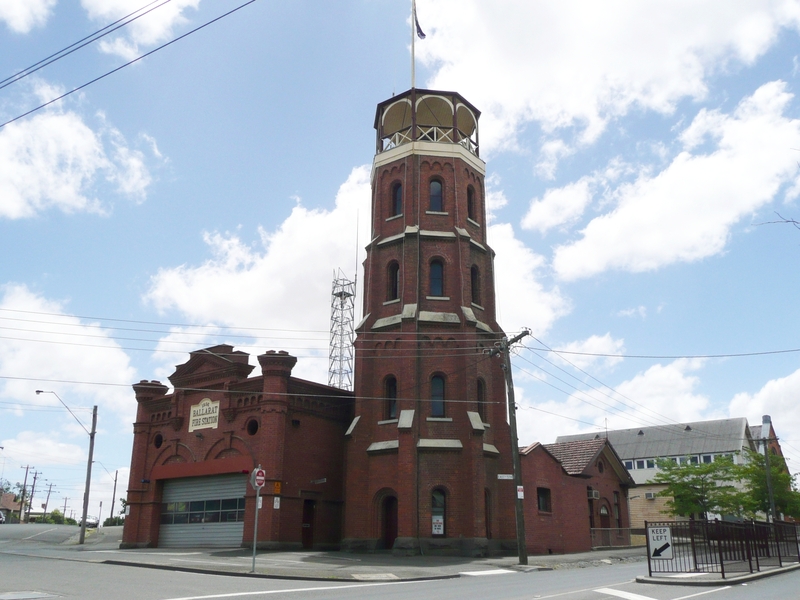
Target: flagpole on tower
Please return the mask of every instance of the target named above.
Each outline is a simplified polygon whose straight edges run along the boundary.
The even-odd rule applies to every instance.
[[[425,39],[426,36],[419,24],[416,11],[416,0],[412,0],[411,5],[411,88],[415,89],[415,39],[417,36],[421,39]]]
[[[415,44],[416,30],[415,32],[416,24],[416,4],[415,0],[411,0],[411,12],[412,10],[411,19],[411,89],[415,89]]]

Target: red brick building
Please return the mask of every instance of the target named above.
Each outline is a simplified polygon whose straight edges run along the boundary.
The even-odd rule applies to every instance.
[[[372,233],[364,266],[363,320],[356,328],[354,394],[290,377],[295,357],[271,351],[258,357],[262,375],[251,378],[247,355],[224,345],[198,351],[170,377],[174,393],[161,383],[144,381],[134,385],[138,407],[123,545],[235,545],[251,542],[256,503],[246,475],[259,463],[266,471],[265,505],[259,513],[259,546],[339,546],[353,550],[393,549],[396,553],[441,552],[477,555],[515,550],[514,483],[497,475],[512,473],[502,362],[486,352],[504,335],[495,318],[494,253],[488,245],[484,185],[485,163],[479,158],[478,110],[457,93],[412,89],[378,105],[375,121],[376,151],[372,173]]]
[[[633,481],[612,446],[604,439],[577,441],[544,445],[536,443],[521,450],[522,475],[525,486],[525,502],[526,546],[531,554],[546,554],[588,551],[591,547],[629,545],[627,491]]]
[[[412,89],[378,105],[375,121],[377,141],[372,173],[372,233],[364,268],[363,321],[358,325],[355,352],[355,421],[348,432],[344,540],[344,548],[393,548],[397,553],[440,550],[473,555],[499,551],[505,542],[514,539],[513,482],[498,481],[497,474],[511,472],[510,441],[506,415],[504,379],[499,360],[484,352],[504,335],[495,318],[493,253],[486,240],[484,164],[478,154],[478,111],[457,93]]]
[[[250,472],[259,464],[266,470],[267,483],[262,494],[265,509],[260,510],[258,539],[260,547],[338,547],[341,536],[344,454],[344,434],[352,419],[353,393],[290,377],[296,359],[284,352],[268,352],[258,357],[262,375],[248,378],[254,367],[248,364],[248,355],[225,344],[193,352],[169,379],[176,391],[168,395],[166,386],[156,381],[143,381],[133,386],[138,404],[130,477],[127,498],[129,510],[123,533],[122,547],[163,546],[233,546],[252,542],[255,511],[255,490],[248,484]]]

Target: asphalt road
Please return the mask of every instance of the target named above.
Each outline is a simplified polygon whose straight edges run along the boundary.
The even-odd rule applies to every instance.
[[[784,600],[800,597],[800,575],[790,573],[735,587],[705,588],[640,584],[631,581],[640,569],[637,565],[625,564],[601,568],[522,573],[509,573],[433,581],[334,583],[261,579],[190,573],[15,555],[0,555],[0,599],[73,598],[89,600],[192,600],[269,598],[301,600],[312,599],[341,600],[379,598],[389,600],[432,598],[439,600],[462,600],[467,597],[507,600],[558,598],[562,600],[610,600],[614,598],[633,600],[675,600],[693,598]]]
[[[615,598],[630,600],[686,600],[690,598],[781,600],[800,599],[800,571],[786,573],[744,584],[714,587],[670,586],[636,583],[635,577],[642,574],[642,562],[606,564],[543,571],[521,572],[504,569],[475,568],[467,563],[460,578],[413,581],[311,581],[256,578],[226,574],[193,573],[145,566],[125,566],[109,564],[100,560],[105,554],[87,549],[75,551],[74,540],[78,529],[43,526],[0,527],[0,600],[28,600],[43,598],[71,598],[89,600],[187,600],[283,598],[296,600],[317,599],[410,599],[463,600],[467,598],[510,600],[557,598],[561,600],[607,600]]]

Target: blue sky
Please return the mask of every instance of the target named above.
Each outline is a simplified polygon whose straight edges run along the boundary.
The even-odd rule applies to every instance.
[[[578,431],[744,416],[754,425],[770,413],[793,472],[800,469],[800,352],[706,359],[709,355],[749,354],[798,349],[800,230],[786,224],[765,224],[778,217],[800,218],[798,166],[800,159],[800,2],[687,2],[533,3],[522,0],[418,0],[418,13],[427,38],[417,43],[417,86],[458,91],[482,111],[480,137],[490,198],[490,244],[495,248],[499,321],[509,334],[532,328],[514,358],[522,445]],[[129,385],[141,379],[165,379],[193,348],[226,342],[252,354],[283,348],[300,357],[295,375],[326,382],[331,278],[336,268],[354,277],[368,236],[369,168],[374,152],[375,104],[410,87],[409,3],[405,0],[257,2],[41,111],[0,129],[0,423],[0,477],[17,483],[29,464],[54,486],[50,504],[79,510],[88,437],[52,394],[35,395],[36,388],[55,391],[88,426],[94,403],[100,412],[90,513],[108,515],[113,472],[121,473],[117,497],[124,496],[136,406]],[[239,1],[171,0],[140,20],[0,91],[0,121],[5,122],[241,5]],[[146,0],[7,0],[0,5],[0,80],[147,4]]]

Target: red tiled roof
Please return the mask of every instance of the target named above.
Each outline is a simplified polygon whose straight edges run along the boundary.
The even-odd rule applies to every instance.
[[[580,440],[543,445],[562,465],[568,474],[573,475],[578,475],[584,472],[591,462],[603,448],[608,441],[604,438],[598,439]]]
[[[12,493],[3,493],[0,496],[0,509],[3,509],[11,511],[18,511],[20,508],[20,502],[14,502],[15,495]]]

